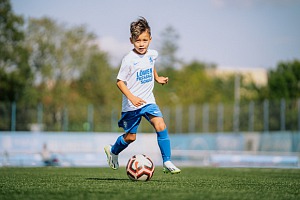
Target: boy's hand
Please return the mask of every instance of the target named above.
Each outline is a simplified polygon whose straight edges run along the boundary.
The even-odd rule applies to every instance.
[[[130,100],[133,105],[137,107],[138,107],[146,103],[147,102],[142,99],[138,97],[135,96],[130,99]]]
[[[163,85],[168,83],[168,77],[165,77],[161,76],[156,78],[156,82]]]

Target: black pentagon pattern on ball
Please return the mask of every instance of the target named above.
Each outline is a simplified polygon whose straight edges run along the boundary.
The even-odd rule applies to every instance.
[[[151,179],[154,173],[155,168],[154,164],[151,159],[147,156],[143,154],[139,154],[141,155],[135,155],[130,158],[127,163],[126,168],[127,174],[130,179],[136,181],[147,181]],[[148,163],[150,165],[145,164],[141,165],[139,165],[139,159],[144,159],[148,160],[145,162]],[[143,161],[144,163],[145,161],[145,160]]]

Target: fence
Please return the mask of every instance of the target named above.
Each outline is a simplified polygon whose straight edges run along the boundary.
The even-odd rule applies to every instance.
[[[171,145],[172,149],[172,160],[180,166],[200,166],[241,167],[269,167],[300,168],[300,132],[296,132],[285,132],[259,133],[227,133],[205,134],[170,134]],[[44,166],[42,158],[42,153],[45,143],[49,152],[58,159],[60,166],[102,166],[107,167],[106,156],[103,149],[105,145],[113,143],[121,133],[86,133],[60,132],[59,134],[54,132],[0,132],[0,166]],[[119,155],[119,162],[121,166],[125,166],[129,158],[133,155],[142,153],[148,155],[152,159],[156,166],[161,166],[162,160],[155,133],[143,133],[138,135],[138,139],[133,143],[124,151]]]
[[[199,105],[195,104],[186,106],[181,105],[161,107],[167,125],[170,133],[191,133],[240,132],[247,131],[252,132],[287,131],[300,131],[300,100],[288,100],[282,99],[277,101],[272,101],[266,100],[258,102],[243,102],[232,104],[223,104],[225,103],[213,104],[207,103]],[[117,122],[120,116],[121,109],[119,105],[113,107],[109,106],[87,105],[45,105],[39,104],[35,106],[22,105],[14,103],[0,103],[0,131],[76,131],[99,132],[117,132],[122,130],[117,127]],[[139,128],[139,132],[153,132],[152,128],[144,119]]]

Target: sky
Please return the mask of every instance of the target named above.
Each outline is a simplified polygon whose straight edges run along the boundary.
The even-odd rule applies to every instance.
[[[89,31],[94,32],[98,38],[100,48],[109,53],[112,65],[119,64],[123,56],[131,50],[129,27],[131,22],[142,16],[146,18],[151,26],[152,36],[152,41],[150,48],[159,50],[161,33],[169,26],[173,27],[179,36],[177,43],[179,47],[177,57],[187,63],[195,60],[208,63],[215,63],[218,67],[251,68],[275,68],[279,62],[300,59],[300,0],[150,0],[35,0],[11,0],[12,7],[15,14],[23,15],[26,19],[30,17],[37,18],[48,17],[60,23],[65,23],[69,25],[86,25]]]

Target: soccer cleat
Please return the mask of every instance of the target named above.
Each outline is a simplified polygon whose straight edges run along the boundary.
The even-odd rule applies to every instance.
[[[174,165],[171,161],[166,161],[165,163],[164,161],[163,168],[163,172],[166,173],[177,174],[181,172],[181,170]]]
[[[118,157],[118,155],[113,154],[111,151],[111,145],[108,145],[104,147],[105,152],[107,157],[107,161],[110,167],[115,170],[119,168]]]

